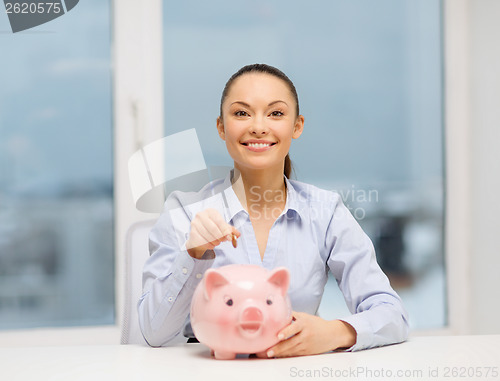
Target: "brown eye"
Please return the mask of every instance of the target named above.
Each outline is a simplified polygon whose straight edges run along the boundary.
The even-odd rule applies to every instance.
[[[234,115],[239,117],[248,116],[247,112],[240,110],[241,111],[236,111]]]
[[[267,305],[272,305],[273,303],[274,302],[270,299],[267,299],[266,301]]]

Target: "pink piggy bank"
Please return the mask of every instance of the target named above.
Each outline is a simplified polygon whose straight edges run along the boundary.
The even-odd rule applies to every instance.
[[[193,331],[199,341],[212,349],[216,359],[234,359],[238,353],[249,354],[263,352],[278,342],[277,335],[279,331],[291,322],[292,314],[290,301],[287,294],[290,278],[289,272],[286,268],[282,267],[270,271],[255,265],[244,265],[235,264],[207,270],[202,280],[195,290],[192,300],[190,314]]]

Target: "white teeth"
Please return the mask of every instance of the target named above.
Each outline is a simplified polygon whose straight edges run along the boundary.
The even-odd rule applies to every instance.
[[[251,147],[262,148],[270,146],[272,144],[264,143],[248,143],[248,146]]]

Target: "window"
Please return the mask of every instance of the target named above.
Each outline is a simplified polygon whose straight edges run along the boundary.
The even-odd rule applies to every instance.
[[[111,43],[110,2],[90,0],[78,4],[74,10],[34,30],[14,34],[2,32],[2,69],[0,73],[0,193],[0,329],[61,326],[101,325],[114,323],[114,262],[112,106],[111,95]],[[1,12],[1,30],[9,30],[7,16]]]
[[[114,275],[115,262],[123,251],[112,243],[123,244],[127,227],[136,220],[154,218],[136,211],[130,195],[113,201],[113,173],[121,172],[117,191],[128,193],[127,160],[141,145],[135,139],[134,105],[137,100],[142,113],[138,127],[143,145],[169,134],[196,128],[207,166],[233,165],[214,127],[223,85],[231,74],[246,63],[265,62],[283,69],[296,84],[307,129],[291,149],[297,179],[339,192],[376,246],[378,258],[410,312],[413,329],[438,328],[447,325],[443,244],[444,179],[443,170],[441,0],[389,0],[382,2],[319,0],[306,5],[298,1],[254,1],[251,8],[246,1],[180,2],[167,1],[150,4],[139,2],[114,2],[114,30],[121,33],[121,41],[114,41],[115,53],[124,47],[115,63],[115,96],[115,121],[119,135],[117,167],[113,169],[111,77],[111,3],[91,0],[79,3],[70,13],[33,30],[11,35],[5,13],[0,14],[2,49],[0,128],[0,329],[103,324],[114,324],[115,290],[120,300],[120,274]],[[326,318],[346,313],[342,297],[333,281],[328,284],[320,312]],[[163,73],[158,45],[159,33],[163,32]],[[163,125],[160,105],[164,104],[165,132],[154,130]],[[156,15],[163,18],[163,31],[157,30]],[[156,87],[163,75],[165,97]],[[113,222],[113,202],[121,216]]]
[[[378,260],[410,312],[412,328],[435,329],[447,325],[443,241],[444,185],[443,163],[441,9],[441,1],[405,1],[395,0],[380,2],[326,0],[309,3],[285,0],[272,2],[255,1],[250,8],[245,1],[191,2],[164,2],[164,63],[166,135],[196,127],[207,166],[233,165],[223,143],[217,136],[215,125],[222,89],[228,77],[243,65],[261,62],[279,67],[294,81],[299,93],[301,112],[306,118],[305,131],[299,140],[292,143],[291,156],[298,179],[339,193],[376,246]],[[319,313],[328,319],[348,313],[335,283],[332,279],[327,287]]]

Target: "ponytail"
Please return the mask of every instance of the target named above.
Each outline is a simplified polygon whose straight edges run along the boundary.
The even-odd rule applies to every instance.
[[[289,179],[291,175],[292,169],[293,169],[291,160],[288,153],[285,158],[284,167],[284,173],[285,177]]]

